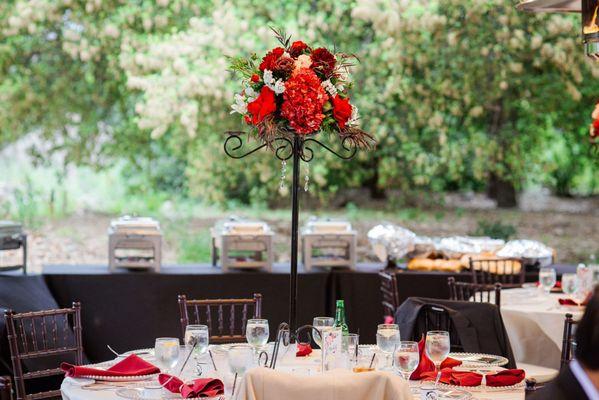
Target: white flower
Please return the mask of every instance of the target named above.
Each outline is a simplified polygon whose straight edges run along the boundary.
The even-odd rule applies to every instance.
[[[353,126],[358,125],[358,121],[360,117],[359,114],[358,108],[354,105],[352,105],[352,113],[347,123],[349,126]]]
[[[280,94],[284,92],[285,90],[285,86],[284,82],[280,79],[276,80],[274,79],[272,71],[269,70],[265,70],[263,75],[263,79],[265,83],[266,86],[275,92],[275,94]]]
[[[308,68],[311,66],[312,62],[310,55],[302,54],[296,60],[294,64],[295,69]]]
[[[327,80],[322,82],[321,85],[330,95],[330,96],[335,97],[337,94],[337,89],[328,78]]]
[[[243,96],[239,94],[235,94],[235,103],[231,105],[232,111],[230,112],[231,114],[236,113],[242,114],[243,115],[247,113],[247,99]]]

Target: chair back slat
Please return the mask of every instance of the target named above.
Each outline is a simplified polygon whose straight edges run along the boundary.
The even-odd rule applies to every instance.
[[[232,343],[245,341],[245,328],[249,318],[261,318],[262,294],[254,294],[253,298],[243,299],[213,299],[193,300],[187,299],[186,295],[179,295],[178,299],[181,318],[180,317],[182,331],[184,336],[186,327],[189,323],[189,313],[194,312],[196,319],[195,324],[204,324],[208,326],[211,343]],[[216,310],[216,321],[213,321],[213,309]],[[205,318],[200,318],[201,314],[205,315]],[[202,313],[200,310],[206,310]]]
[[[502,284],[498,282],[493,284],[483,284],[467,282],[457,282],[454,277],[448,277],[448,283],[450,296],[449,300],[468,301],[492,303],[499,307],[500,307]]]
[[[26,381],[33,379],[62,375],[59,365],[54,368],[24,372],[24,361],[53,356],[60,356],[66,361],[73,362],[72,358],[65,358],[70,355],[75,357],[75,363],[80,365],[83,361],[82,332],[79,303],[74,303],[72,308],[21,313],[17,314],[10,310],[5,311],[6,327],[13,368],[15,393],[17,400],[45,399],[60,396],[59,390],[29,394],[26,391]],[[52,321],[51,332],[53,340],[48,340],[47,320]],[[58,318],[62,318],[61,341],[59,335]]]
[[[511,286],[517,286],[525,283],[525,269],[522,263],[519,259],[511,258],[503,259],[469,259],[471,275],[472,274],[472,283],[485,284],[491,284],[500,283]]]
[[[394,317],[396,309],[399,305],[399,298],[397,280],[396,276],[395,271],[391,270],[384,270],[379,272],[380,284],[380,290],[382,297],[382,304],[384,312],[384,317],[390,316]]]
[[[573,315],[568,312],[565,316],[561,355],[560,370],[561,370],[568,365],[572,358],[573,346],[575,345],[574,340],[574,327],[579,323],[573,319]]]
[[[425,304],[421,309],[418,315],[411,340],[418,341],[429,331],[435,330],[446,331],[450,333],[450,341],[451,351],[456,352],[464,351],[463,347],[459,339],[459,337],[448,312],[444,308],[431,304]]]

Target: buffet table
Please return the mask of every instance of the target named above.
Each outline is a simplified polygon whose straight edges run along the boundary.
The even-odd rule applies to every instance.
[[[156,388],[156,378],[143,382],[135,382],[122,384],[118,387],[111,387],[109,382],[102,383],[89,380],[65,378],[61,387],[62,396],[64,400],[123,400],[116,392],[124,387],[135,388],[150,387],[146,389],[137,389],[144,390],[144,398],[153,399],[175,399],[181,397],[161,389]],[[213,369],[210,359],[206,356],[200,360],[203,364],[201,378],[218,378],[225,384],[225,400],[242,400],[243,390],[237,390],[244,384],[242,379],[237,381],[235,395],[231,396],[234,377],[229,370],[226,354],[218,351],[215,347],[211,345],[214,356],[214,364],[218,370]],[[320,367],[321,362],[320,355],[320,350],[314,350],[310,357],[296,358],[294,351],[289,350],[280,354],[276,370],[300,376],[315,376],[322,373]],[[472,391],[473,399],[502,400],[524,400],[524,387],[515,389],[506,389],[499,391]],[[186,381],[193,379],[195,367],[193,360],[184,369],[180,377]],[[352,372],[343,370],[325,372],[333,379],[341,374],[353,374]],[[174,369],[178,371],[187,352],[182,348],[180,354],[179,363]],[[142,356],[150,362],[156,361],[152,355]],[[410,382],[411,386],[418,387],[420,382]],[[413,400],[419,400],[421,395],[415,394]],[[401,380],[399,375],[391,379]],[[223,397],[213,397],[213,399],[223,399]],[[397,383],[401,386],[406,384],[402,382]],[[295,390],[296,394],[301,393]]]
[[[558,301],[559,298],[566,298],[564,294],[551,293],[547,295],[534,288],[503,290],[501,294],[501,312],[516,361],[528,364],[539,365],[545,367],[559,369],[562,344],[565,315],[570,312],[576,321],[582,317],[584,309],[576,306],[561,306]]]

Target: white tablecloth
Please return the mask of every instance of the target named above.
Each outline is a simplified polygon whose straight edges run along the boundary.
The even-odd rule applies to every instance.
[[[559,369],[565,314],[570,313],[577,319],[582,318],[583,310],[575,306],[559,306],[558,298],[565,298],[564,294],[551,294],[547,295],[535,288],[520,288],[501,291],[501,313],[517,364],[519,362]]]
[[[82,388],[79,380],[66,377],[61,386],[62,398],[65,400],[123,400],[123,398],[118,396],[115,389],[110,388],[96,391]],[[316,350],[308,357],[299,358],[295,357],[294,352],[290,350],[284,356],[280,356],[276,367],[278,370],[307,375],[320,374],[320,351]],[[227,371],[226,355],[214,352],[215,360],[218,371],[214,371],[208,357],[202,360],[208,364],[203,364],[204,372],[202,377],[213,377],[221,379],[225,384],[225,392],[227,400],[232,400],[230,396],[232,388],[233,377],[231,373]],[[481,392],[473,393],[475,399],[486,400],[524,400],[524,389],[496,392]],[[195,363],[191,360],[188,366],[182,375],[183,379],[191,379]],[[177,395],[165,394],[161,394],[163,399],[173,398],[177,398]],[[153,396],[157,395],[160,391],[152,390]],[[415,396],[413,400],[420,400],[419,396]],[[151,363],[154,359],[146,357]],[[185,351],[182,351],[181,358]],[[178,370],[178,365],[174,370]]]

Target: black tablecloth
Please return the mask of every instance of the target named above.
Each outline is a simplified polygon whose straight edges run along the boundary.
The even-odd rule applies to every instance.
[[[111,274],[106,266],[45,266],[43,272],[44,279],[59,306],[68,308],[74,300],[82,302],[83,344],[90,361],[101,361],[112,357],[107,344],[120,351],[153,346],[155,337],[168,336],[181,337],[177,299],[177,294],[185,294],[190,298],[216,298],[247,297],[256,292],[263,294],[263,316],[271,321],[271,339],[278,323],[288,319],[289,265],[275,265],[272,273],[253,271],[222,273],[220,269],[206,265],[164,266],[160,273],[119,270]],[[378,272],[383,268],[383,264],[360,264],[356,271],[338,270],[316,270],[312,272],[300,271],[298,282],[298,324],[309,324],[314,316],[334,316],[336,299],[345,299],[347,321],[352,332],[360,332],[360,343],[374,343],[377,324],[381,322],[383,313],[379,288]],[[452,275],[462,281],[471,279],[468,273],[454,274],[435,272],[416,272],[399,270],[397,275],[400,303],[410,296],[448,298],[447,278]],[[0,292],[10,289],[10,280],[0,274]],[[528,279],[536,280],[534,273]]]

